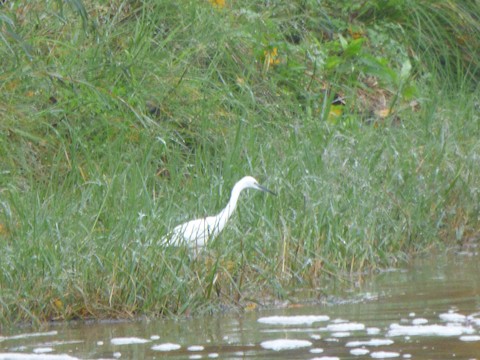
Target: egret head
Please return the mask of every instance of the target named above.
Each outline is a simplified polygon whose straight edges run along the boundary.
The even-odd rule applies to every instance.
[[[262,191],[272,193],[270,194],[277,195],[274,192],[259,184],[259,182],[254,178],[250,176],[246,176],[240,180],[237,184],[240,188],[240,191],[244,189],[251,188]]]

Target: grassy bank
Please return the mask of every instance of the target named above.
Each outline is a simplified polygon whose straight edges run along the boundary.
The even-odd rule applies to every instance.
[[[86,1],[57,2],[21,6],[9,3],[1,8],[0,155],[0,323],[95,317],[129,317],[145,315],[179,315],[209,311],[222,305],[262,303],[276,298],[287,299],[295,289],[324,289],[333,281],[347,281],[349,274],[392,266],[413,254],[441,246],[452,246],[477,236],[479,205],[479,143],[478,48],[478,8],[451,3],[433,7],[427,0],[410,4],[370,2],[360,9],[355,2],[339,5],[308,2],[280,6],[183,1],[168,3],[119,1],[109,6]],[[164,248],[158,240],[175,225],[190,218],[216,213],[227,203],[232,185],[248,173],[279,194],[275,197],[256,193],[243,194],[236,214],[220,237],[198,259],[190,260],[186,249]],[[336,94],[344,98],[344,105],[335,101]]]

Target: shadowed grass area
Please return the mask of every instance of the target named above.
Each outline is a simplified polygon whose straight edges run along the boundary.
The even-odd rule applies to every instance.
[[[208,2],[116,2],[106,5],[83,1],[20,5],[11,3],[1,8],[2,34],[0,88],[0,242],[0,323],[88,318],[180,315],[210,311],[226,306],[270,303],[276,299],[295,299],[295,291],[327,289],[334,281],[348,286],[351,275],[392,266],[415,254],[455,245],[478,237],[479,169],[478,66],[473,55],[469,64],[464,63],[470,47],[440,54],[434,47],[411,40],[420,35],[438,47],[447,38],[452,47],[457,38],[445,31],[430,37],[428,32],[416,32],[416,22],[407,22],[399,1],[394,14],[375,1],[360,14],[353,1],[339,11],[334,3],[319,8],[316,2],[282,5],[252,3],[215,5]],[[162,236],[180,222],[217,212],[227,203],[233,184],[248,173],[279,194],[274,198],[251,191],[242,194],[237,212],[221,235],[197,259],[191,259],[186,248],[167,248],[159,242]],[[448,17],[449,24],[478,16],[473,5],[457,17],[439,5],[430,19],[423,1],[411,9],[421,24]],[[411,49],[418,46],[439,55],[425,58]],[[475,30],[476,23],[469,21],[462,24],[469,31]],[[407,37],[392,36],[399,25]],[[345,98],[343,105],[335,104],[335,95]]]

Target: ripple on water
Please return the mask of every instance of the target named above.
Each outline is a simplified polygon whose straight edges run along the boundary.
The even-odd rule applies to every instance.
[[[79,360],[79,358],[75,357],[65,354],[36,354],[14,353],[0,353],[0,360]]]
[[[276,316],[262,317],[256,320],[260,323],[274,325],[310,325],[316,322],[321,322],[330,320],[329,316],[323,315],[308,315],[306,316]]]
[[[33,337],[52,336],[58,335],[58,331],[49,331],[47,332],[46,332],[25,333],[7,337],[0,336],[0,342],[7,340],[15,340]]]

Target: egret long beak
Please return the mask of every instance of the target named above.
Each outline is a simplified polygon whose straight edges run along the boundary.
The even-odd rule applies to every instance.
[[[257,186],[259,190],[270,193],[271,194],[276,196],[277,195],[276,193],[261,185],[257,183],[256,186]]]

